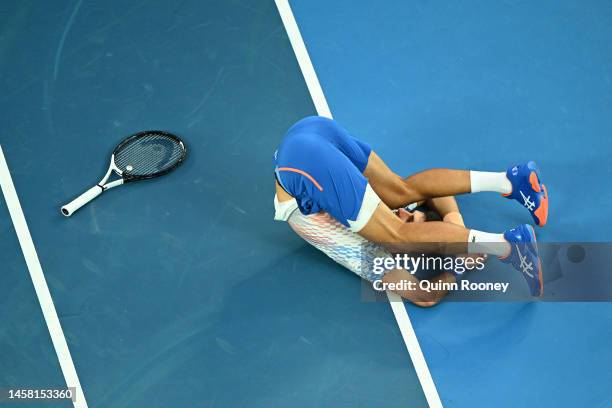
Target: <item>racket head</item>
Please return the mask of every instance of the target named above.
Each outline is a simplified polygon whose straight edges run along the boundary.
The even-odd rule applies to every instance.
[[[131,135],[121,142],[114,150],[112,156],[112,166],[114,171],[122,177],[125,183],[135,181],[154,178],[167,174],[178,167],[186,159],[187,151],[184,142],[177,136],[169,132],[156,130],[148,130]]]

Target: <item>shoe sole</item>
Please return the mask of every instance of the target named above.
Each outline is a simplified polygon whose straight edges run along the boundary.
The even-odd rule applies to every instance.
[[[535,231],[532,226],[528,225],[529,228],[532,236],[534,240],[534,243],[536,251],[536,255],[538,259],[538,278],[540,285],[540,292],[537,297],[542,297],[544,292],[543,276],[542,272],[541,261],[539,256],[539,252],[537,244],[537,238],[535,232]]]
[[[539,193],[543,192],[543,198],[541,199],[539,207],[533,213],[537,223],[539,227],[545,226],[547,222],[548,210],[548,195],[547,190],[545,185],[541,184],[540,179],[539,170],[535,162],[531,161],[526,165],[531,172],[529,177],[529,181],[532,189],[535,193]]]

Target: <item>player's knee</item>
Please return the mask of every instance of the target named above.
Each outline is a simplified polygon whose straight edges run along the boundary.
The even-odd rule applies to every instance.
[[[393,206],[397,203],[401,203],[405,205],[405,203],[410,203],[418,201],[416,198],[418,195],[412,184],[398,176],[394,175],[394,179],[392,183],[388,183],[386,189],[380,192],[381,198],[390,205]]]
[[[422,195],[419,191],[418,187],[414,181],[414,179],[412,176],[405,179],[401,179],[401,181],[397,186],[399,194],[404,198],[406,202],[415,202],[419,201],[423,199]]]

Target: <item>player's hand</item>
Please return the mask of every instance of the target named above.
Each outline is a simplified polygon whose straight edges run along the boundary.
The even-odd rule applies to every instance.
[[[452,212],[447,214],[446,214],[443,219],[444,222],[448,222],[457,225],[464,227],[465,227],[464,221],[462,215],[458,212]]]

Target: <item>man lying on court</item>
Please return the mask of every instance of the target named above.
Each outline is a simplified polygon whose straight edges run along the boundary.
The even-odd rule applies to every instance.
[[[526,223],[501,233],[491,233],[466,228],[453,195],[486,191],[501,193],[507,198],[516,200],[530,212],[536,224],[543,227],[547,222],[548,198],[546,189],[539,179],[539,173],[535,163],[531,162],[511,167],[505,172],[489,172],[441,169],[431,169],[403,178],[392,172],[375,152],[365,143],[355,138],[336,122],[327,118],[315,116],[302,119],[290,128],[275,153],[276,194],[274,199],[276,220],[287,221],[297,234],[338,262],[369,281],[380,280],[387,283],[418,280],[415,276],[403,269],[387,270],[382,277],[363,267],[362,251],[384,251],[389,244],[405,244],[438,243],[442,252],[448,243],[460,248],[457,253],[496,255],[503,262],[510,264],[523,275],[533,296],[541,296],[543,292],[542,274],[534,229]],[[440,301],[447,291],[396,290],[399,295],[421,306],[431,306]],[[422,222],[422,213],[411,214],[402,208],[423,201],[440,215],[442,221]],[[457,274],[452,269],[434,278],[445,282],[455,282]]]

